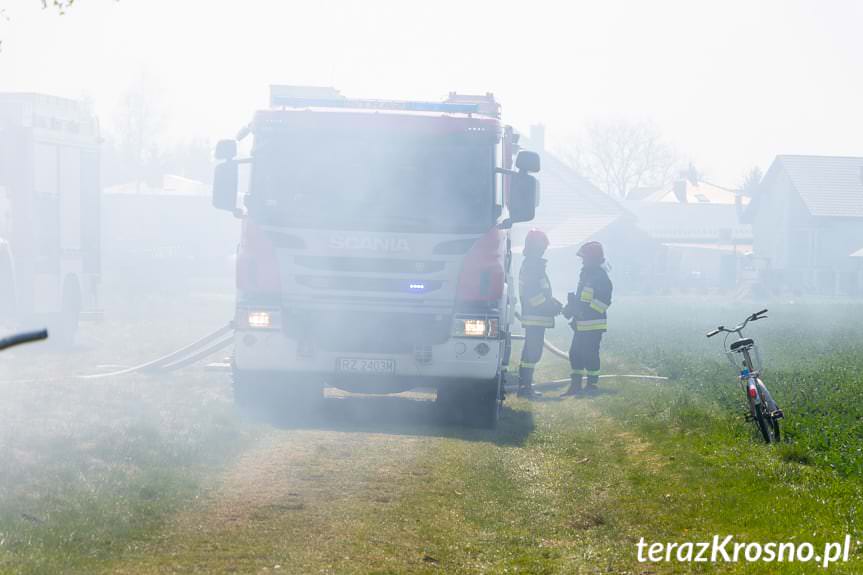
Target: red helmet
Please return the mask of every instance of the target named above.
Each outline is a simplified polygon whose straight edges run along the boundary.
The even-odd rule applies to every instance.
[[[542,254],[548,247],[550,242],[547,236],[543,231],[536,229],[531,229],[526,236],[524,246],[525,253],[533,253]]]
[[[576,254],[586,261],[602,263],[605,259],[604,256],[604,252],[602,244],[596,241],[591,241],[582,245]]]

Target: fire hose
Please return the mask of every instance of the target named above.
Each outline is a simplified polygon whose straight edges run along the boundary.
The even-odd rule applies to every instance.
[[[647,380],[666,381],[669,379],[663,376],[634,374],[609,374],[605,375],[599,375],[600,379],[607,379],[611,378],[622,379],[638,379]],[[546,338],[544,338],[544,347],[550,351],[554,355],[569,361],[569,354],[557,347]],[[535,384],[534,387],[551,387],[570,382],[570,378],[566,378]],[[511,334],[511,339],[524,340],[525,336],[522,334]],[[520,320],[521,318],[520,314],[516,311],[515,317]]]
[[[644,380],[667,381],[668,377],[644,374],[607,374],[598,376],[601,379],[639,379]],[[569,361],[569,355],[551,343],[548,339],[544,339],[544,347],[553,354]],[[571,382],[570,378],[565,378],[534,384],[534,387],[552,387]],[[511,334],[512,339],[522,340],[526,337],[522,334]]]
[[[190,344],[168,354],[142,364],[110,372],[77,376],[81,379],[96,379],[112,377],[136,373],[165,373],[185,367],[203,359],[231,345],[233,341],[233,323],[228,324]],[[651,375],[625,374],[601,375],[600,378],[619,378],[657,380],[664,381],[666,377]],[[568,360],[568,353],[558,348],[546,338],[543,346],[556,356]],[[538,385],[554,385],[567,382],[567,378]],[[523,334],[511,334],[513,339],[525,339]]]
[[[205,336],[194,342],[168,354],[151,361],[138,365],[111,372],[77,376],[81,379],[96,379],[112,377],[134,373],[166,373],[187,366],[229,346],[233,341],[233,323],[231,322],[216,331]]]
[[[233,321],[190,344],[158,358],[141,364],[105,373],[79,375],[78,378],[89,380],[107,378],[136,373],[153,374],[170,372],[188,366],[230,346],[233,342],[234,330]],[[637,379],[664,381],[669,378],[653,375],[627,374],[600,375],[601,378],[614,378]],[[568,360],[568,353],[558,348],[546,338],[543,346],[556,356]],[[540,383],[539,386],[553,386],[568,382],[569,378]],[[511,334],[512,339],[523,340],[525,336],[521,334]]]
[[[158,374],[167,373],[188,366],[230,346],[233,342],[234,332],[233,322],[228,324],[194,342],[153,360],[137,365],[109,372],[93,374],[78,375],[76,379],[91,380],[109,378],[137,373],[146,374]],[[634,379],[666,381],[667,377],[653,375],[629,374],[610,374],[599,376],[603,378]],[[554,355],[568,360],[568,354],[557,347],[546,338],[543,346]],[[554,387],[571,381],[567,378],[534,384],[537,387]],[[521,334],[511,334],[512,339],[523,340],[525,336]],[[506,387],[511,390],[516,386],[510,382]],[[218,364],[220,372],[226,364]],[[0,348],[5,343],[0,339]],[[33,380],[41,382],[52,380]]]

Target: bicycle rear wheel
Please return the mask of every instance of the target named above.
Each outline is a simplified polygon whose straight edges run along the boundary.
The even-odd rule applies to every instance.
[[[769,414],[765,413],[763,404],[755,404],[754,400],[750,397],[749,402],[751,412],[756,425],[765,443],[769,444],[779,439],[774,437],[774,428],[772,424],[776,424],[776,429],[778,432],[778,422],[772,419]]]
[[[781,441],[781,437],[780,426],[779,420],[769,416],[770,422],[772,428],[773,442],[777,443]]]

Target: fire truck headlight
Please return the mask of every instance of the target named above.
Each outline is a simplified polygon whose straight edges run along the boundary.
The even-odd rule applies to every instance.
[[[457,337],[487,337],[494,338],[498,337],[498,322],[497,318],[460,318],[456,317],[454,321],[453,335]]]
[[[464,320],[464,335],[471,337],[484,337],[487,331],[486,322],[485,320],[477,319]]]
[[[273,329],[278,327],[276,312],[264,310],[249,310],[246,315],[246,323],[249,328],[256,329]]]

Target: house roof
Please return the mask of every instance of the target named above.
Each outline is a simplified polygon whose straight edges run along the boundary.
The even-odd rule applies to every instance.
[[[740,223],[736,205],[701,203],[626,201],[625,205],[637,219],[637,226],[658,242],[671,242],[746,243],[752,241],[753,234],[751,225]]]
[[[585,214],[572,217],[550,230],[548,234],[551,249],[575,246],[579,246],[592,239],[620,217],[618,216]]]
[[[569,247],[581,244],[590,239],[618,219],[631,216],[621,204],[600,190],[551,153],[544,150],[537,152],[541,154],[542,168],[538,175],[540,183],[540,205],[537,209],[535,218],[529,226],[519,226],[523,228],[533,227],[545,231],[549,237],[552,249]],[[517,232],[515,240],[518,245],[527,229]],[[523,137],[524,147],[531,149],[530,142]]]
[[[649,203],[674,203],[735,205],[739,201],[745,205],[749,203],[749,198],[739,195],[733,190],[703,181],[694,184],[688,180],[684,180],[686,196],[686,201],[682,202],[673,187],[636,188],[627,195],[626,201],[639,201]]]
[[[629,191],[626,197],[626,201],[658,201],[671,191],[662,187],[655,186],[651,187],[638,187]]]
[[[768,178],[777,166],[785,171],[809,212],[814,216],[841,217],[863,217],[863,157],[808,156],[804,155],[779,155],[768,172]]]

